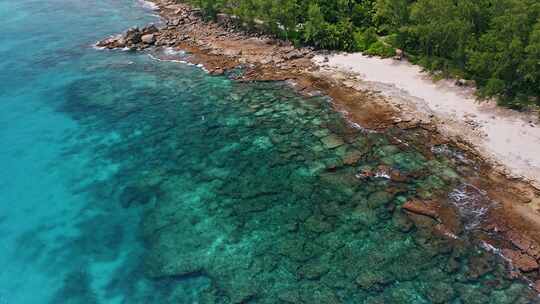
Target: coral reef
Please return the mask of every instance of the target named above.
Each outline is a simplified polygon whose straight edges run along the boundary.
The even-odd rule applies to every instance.
[[[118,197],[118,203],[127,210],[138,208],[143,211],[142,232],[147,246],[144,262],[144,274],[158,281],[168,281],[179,290],[167,293],[167,300],[183,303],[187,297],[181,286],[183,281],[196,278],[209,283],[193,298],[203,303],[533,303],[537,297],[522,278],[509,276],[509,268],[501,257],[479,249],[480,243],[462,223],[456,205],[429,207],[450,210],[452,217],[420,208],[430,200],[439,201],[465,182],[462,174],[471,172],[463,160],[433,153],[425,154],[415,148],[414,141],[407,145],[397,143],[393,137],[403,135],[402,130],[390,130],[384,134],[353,128],[331,105],[326,97],[301,97],[283,83],[235,83],[223,77],[210,77],[189,67],[157,70],[150,65],[139,65],[140,72],[133,66],[127,73],[139,74],[137,84],[125,84],[114,91],[117,97],[105,104],[79,95],[90,86],[107,91],[112,88],[101,84],[115,82],[100,80],[99,86],[90,80],[74,82],[63,110],[95,130],[114,128],[120,140],[95,151],[120,165],[110,191]],[[149,70],[160,79],[159,89],[153,86],[155,79],[143,77]]]

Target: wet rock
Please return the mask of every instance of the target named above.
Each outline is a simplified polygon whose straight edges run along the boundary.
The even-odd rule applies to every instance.
[[[537,246],[534,241],[516,231],[508,231],[506,234],[507,239],[515,246],[523,252],[535,258],[540,258],[540,250]]]
[[[397,169],[391,169],[389,175],[391,180],[397,182],[405,182],[409,179],[408,176],[399,170]]]
[[[503,256],[510,260],[513,265],[520,270],[524,272],[531,272],[536,270],[540,267],[537,261],[533,258],[516,250],[508,249],[503,249],[502,252]]]
[[[125,39],[122,38],[122,41],[120,42],[121,37],[112,37],[100,41],[95,45],[98,47],[109,48],[109,49],[125,47],[125,43],[126,43]]]
[[[156,39],[154,34],[146,34],[141,36],[141,41],[146,44],[150,45],[155,43]]]
[[[404,209],[410,212],[421,215],[427,216],[438,221],[439,219],[439,213],[438,215],[439,207],[437,202],[431,201],[423,201],[414,199],[406,202],[402,207]]]
[[[210,72],[211,75],[218,76],[224,75],[225,71],[223,69],[219,68],[215,69],[211,71]]]
[[[132,28],[128,29],[124,35],[124,39],[130,44],[137,44],[141,42],[141,38],[142,34],[138,28],[136,27],[134,28]]]
[[[128,43],[124,37],[119,37],[116,41],[116,46],[114,47],[118,48],[122,48],[126,47]]]
[[[372,167],[366,166],[362,166],[359,170],[355,177],[362,180],[370,178],[375,176],[375,173]]]
[[[145,27],[141,30],[142,35],[145,35],[157,33],[160,30],[154,25],[152,24]]]
[[[423,246],[427,238],[432,235],[435,228],[439,223],[432,218],[427,216],[415,213],[409,212],[405,213],[408,217],[414,224],[417,229],[418,227],[419,236],[415,240],[416,243]]]
[[[169,45],[169,41],[165,39],[159,38],[160,39],[156,39],[155,44],[157,46],[165,46]]]

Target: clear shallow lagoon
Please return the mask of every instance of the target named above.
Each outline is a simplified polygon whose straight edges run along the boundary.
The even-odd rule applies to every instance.
[[[507,280],[504,262],[466,240],[471,231],[462,232],[463,241],[455,243],[414,228],[398,207],[409,198],[417,195],[428,198],[438,192],[460,187],[462,174],[474,174],[458,160],[447,159],[444,152],[427,159],[413,148],[398,147],[388,134],[364,133],[349,126],[338,113],[332,112],[325,97],[302,99],[281,83],[239,84],[222,77],[211,77],[199,68],[179,63],[153,60],[148,54],[99,51],[91,47],[94,41],[132,26],[158,20],[138,2],[129,0],[85,1],[0,1],[0,17],[4,28],[0,40],[0,244],[0,303],[278,303],[532,303],[537,301],[523,282]],[[360,168],[373,169],[383,164],[415,177],[392,183],[385,176],[361,181],[356,176]],[[157,52],[154,56],[175,57]]]

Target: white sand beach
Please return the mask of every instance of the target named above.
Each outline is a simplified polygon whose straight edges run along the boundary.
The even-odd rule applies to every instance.
[[[417,113],[403,113],[404,116],[418,115],[427,118],[436,124],[442,133],[452,137],[459,137],[469,143],[494,164],[510,176],[521,177],[531,182],[535,187],[540,188],[540,123],[534,114],[521,113],[516,111],[499,107],[492,101],[478,101],[475,97],[473,88],[456,86],[452,80],[435,81],[419,67],[408,62],[366,56],[360,53],[346,54],[329,55],[326,63],[323,56],[316,56],[313,60],[324,70],[338,71],[358,76],[358,81],[355,85],[359,88],[377,91],[404,111]]]

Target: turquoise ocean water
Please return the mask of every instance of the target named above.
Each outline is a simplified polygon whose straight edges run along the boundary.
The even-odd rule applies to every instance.
[[[475,174],[474,165],[442,146],[431,156],[396,142],[392,134],[371,133],[353,127],[334,111],[325,97],[301,98],[282,83],[236,83],[224,77],[209,77],[202,69],[178,62],[184,54],[160,49],[151,54],[95,50],[93,42],[132,26],[160,21],[140,2],[129,0],[16,1],[0,0],[0,59],[0,304],[49,303],[536,303],[538,299],[523,280],[509,278],[507,266],[500,257],[483,249],[474,238],[475,223],[481,219],[481,212],[466,212],[458,240],[429,233],[403,215],[399,206],[414,196],[427,197],[453,189],[456,204],[470,207],[466,198],[479,196],[464,185],[461,176]],[[391,181],[382,173],[371,179],[360,179],[357,172],[394,167],[409,176],[401,181]]]

